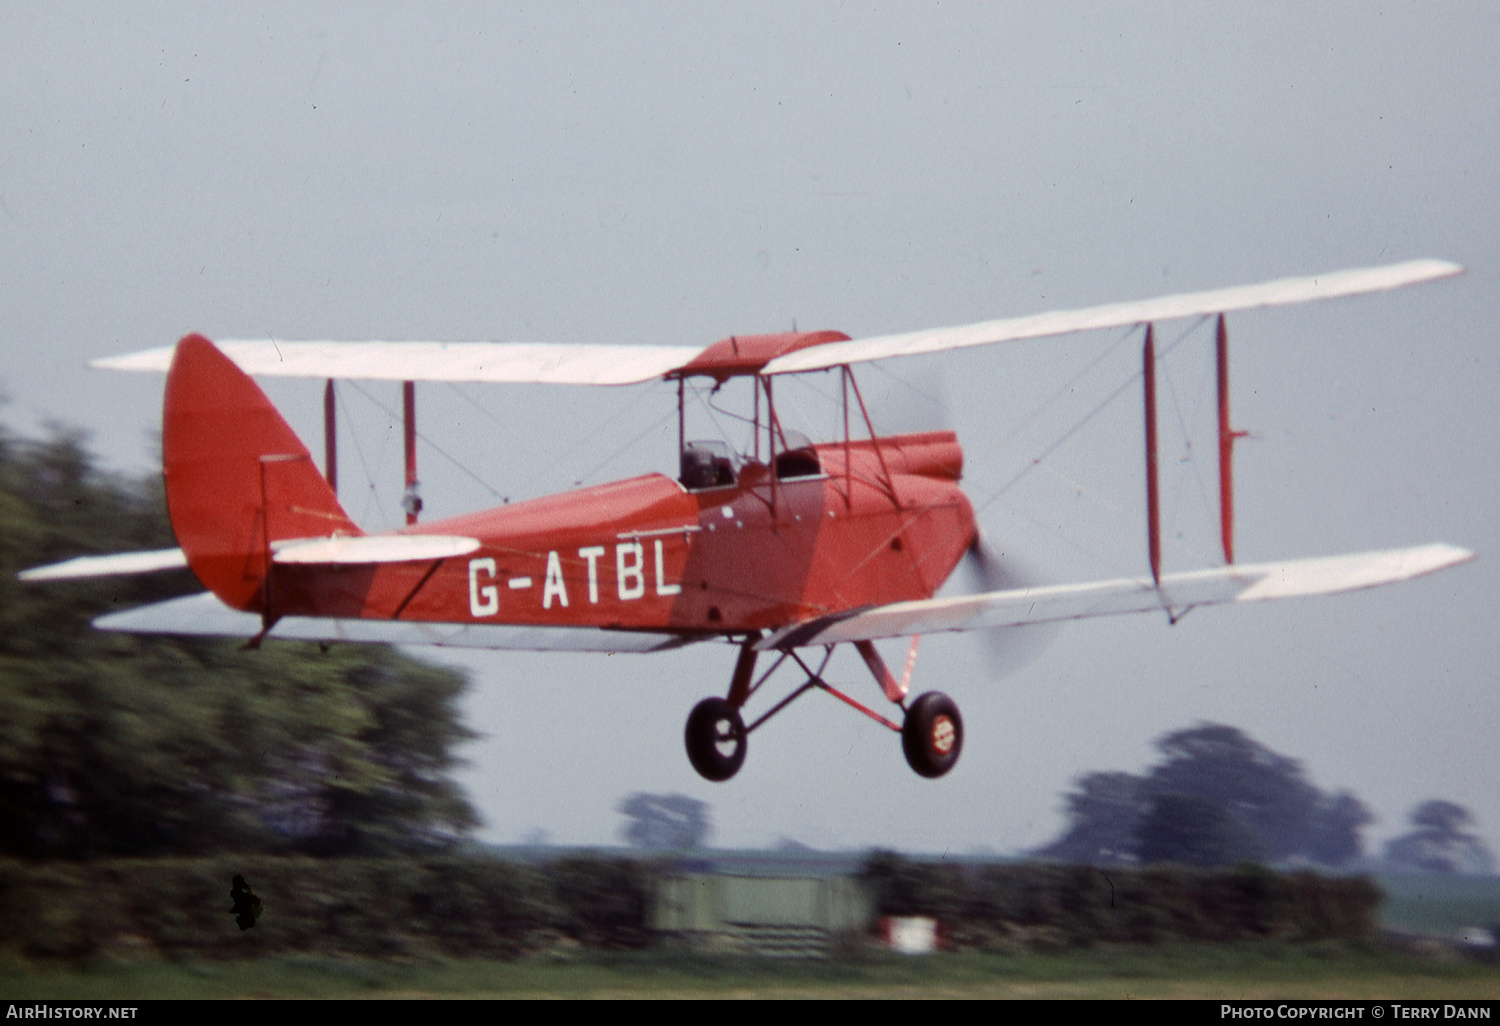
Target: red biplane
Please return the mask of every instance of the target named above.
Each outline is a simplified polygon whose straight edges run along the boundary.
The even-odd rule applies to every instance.
[[[40,580],[189,567],[209,592],[102,617],[95,624],[105,630],[293,639],[542,650],[655,651],[709,639],[728,640],[740,649],[726,697],[703,699],[687,717],[686,746],[692,765],[708,780],[727,780],[742,766],[749,734],[809,688],[828,691],[901,735],[906,758],[917,774],[937,778],[954,766],[963,744],[963,722],[953,701],[937,691],[907,699],[917,638],[926,633],[1004,627],[1131,612],[1164,611],[1173,619],[1195,606],[1325,594],[1408,579],[1465,561],[1474,554],[1447,544],[1257,565],[1234,564],[1225,313],[1386,290],[1461,273],[1456,264],[1427,260],[1169,297],[860,340],[830,331],[731,337],[704,348],[436,342],[212,342],[193,334],[171,347],[96,362],[110,369],[166,371],[162,446],[167,504],[180,550],[80,558],[22,574]],[[959,486],[964,455],[952,431],[878,436],[851,368],[865,361],[1127,325],[1144,330],[1149,577],[933,598],[966,553],[983,559],[973,508]],[[417,523],[414,381],[515,382],[617,385],[662,379],[677,382],[680,462],[677,478],[653,474],[429,523]],[[1185,573],[1161,573],[1156,490],[1154,321],[1218,315],[1219,443],[1224,566]],[[335,493],[333,378],[383,379],[405,382],[407,527],[394,533],[368,535],[347,516]],[[721,385],[735,377],[751,378],[753,443],[742,453],[686,437],[684,391],[697,378]],[[842,401],[843,437],[815,445],[782,426],[774,386],[782,375],[836,372]],[[326,377],[324,473],[250,375]],[[901,720],[891,720],[833,687],[822,675],[835,645],[852,642]],[[789,661],[806,674],[802,684],[751,723],[741,711],[774,671]],[[872,641],[896,637],[914,638],[901,679],[885,666]],[[759,654],[774,654],[774,666],[756,676]]]

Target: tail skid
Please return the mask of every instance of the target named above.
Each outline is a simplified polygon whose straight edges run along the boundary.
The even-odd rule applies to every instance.
[[[192,334],[179,341],[166,382],[163,418],[163,460],[168,510],[173,530],[193,572],[218,598],[235,609],[271,615],[267,598],[273,546],[284,540],[362,535],[312,461],[310,453],[254,381],[205,338]]]

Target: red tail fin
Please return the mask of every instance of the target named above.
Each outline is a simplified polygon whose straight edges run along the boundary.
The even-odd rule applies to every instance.
[[[240,610],[263,611],[271,543],[280,539],[360,534],[315,466],[308,451],[258,386],[207,339],[191,334],[179,342],[166,382],[163,422],[163,458],[168,509],[175,534],[197,578],[227,604]]]

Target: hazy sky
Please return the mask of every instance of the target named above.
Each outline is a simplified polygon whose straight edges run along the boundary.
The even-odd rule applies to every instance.
[[[86,428],[107,466],[134,473],[153,468],[161,380],[86,370],[86,359],[170,343],[190,330],[214,337],[492,339],[704,345],[732,333],[836,327],[857,337],[1431,256],[1465,264],[1465,277],[1385,295],[1232,317],[1235,424],[1254,433],[1238,447],[1239,557],[1247,562],[1447,540],[1479,551],[1478,562],[1403,587],[1261,607],[1069,625],[1026,668],[996,679],[974,640],[954,635],[924,641],[915,687],[952,693],[969,728],[961,764],[936,783],[910,773],[896,738],[824,696],[809,695],[752,737],[746,768],[722,786],[700,781],[682,751],[682,724],[693,702],[726,689],[734,650],[715,644],[664,656],[474,655],[466,716],[481,733],[462,776],[496,841],[544,830],[557,842],[615,843],[621,822],[613,806],[628,791],[681,791],[713,803],[716,843],[1016,851],[1046,842],[1062,827],[1061,795],[1079,773],[1146,768],[1159,735],[1204,720],[1230,723],[1303,764],[1318,787],[1354,790],[1379,816],[1372,843],[1399,833],[1413,804],[1437,796],[1467,805],[1500,852],[1499,693],[1498,369],[1489,336],[1500,317],[1500,133],[1495,132],[1500,14],[1494,4],[792,4],[86,5],[6,3],[0,40],[0,378],[13,431],[56,421]],[[931,417],[898,378],[941,400],[968,453],[967,481],[989,539],[1039,580],[1069,581],[1145,570],[1139,397],[1133,388],[1005,491],[1031,462],[1138,369],[1138,337],[1115,332],[999,347],[860,372],[888,424]],[[469,477],[428,446],[421,455],[428,512],[440,515],[675,465],[671,390],[421,387],[420,427]],[[1216,559],[1210,327],[1197,327],[1167,359],[1162,416],[1169,570]],[[399,404],[394,386],[343,391],[358,437],[340,461],[345,505],[370,528],[394,522],[400,439],[373,403]],[[269,388],[315,451],[320,447],[317,382]],[[859,661],[841,653],[831,676],[878,700]],[[1164,343],[1194,326],[1163,324]]]

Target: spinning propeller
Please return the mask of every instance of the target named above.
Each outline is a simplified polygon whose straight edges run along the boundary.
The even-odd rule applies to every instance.
[[[986,628],[977,632],[983,639],[985,650],[985,665],[992,677],[999,679],[1019,671],[1036,659],[1056,638],[1060,625],[1056,623]],[[981,593],[1017,590],[1042,586],[1044,582],[1041,575],[1015,558],[999,554],[985,542],[982,536],[978,536],[965,554],[963,566],[974,591]]]

